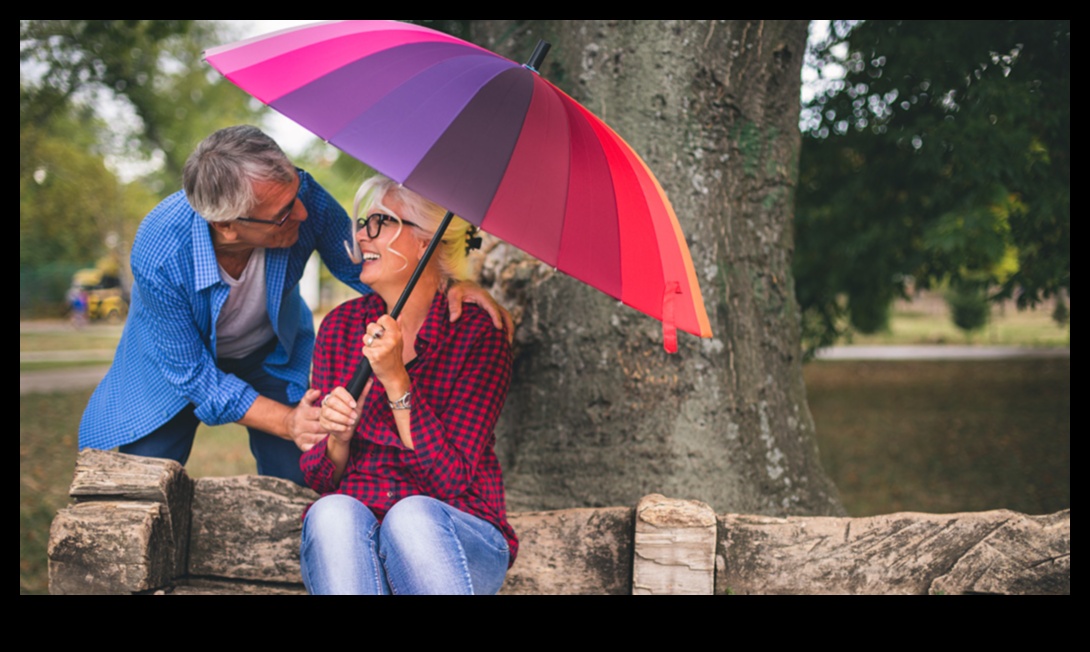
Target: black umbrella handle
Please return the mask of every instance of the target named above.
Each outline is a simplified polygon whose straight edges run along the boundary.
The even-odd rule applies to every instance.
[[[389,313],[392,318],[397,319],[432,255],[442,238],[449,224],[454,216],[453,212],[448,210],[436,231],[395,306]],[[354,399],[359,400],[364,387],[372,374],[371,362],[363,355],[356,371],[346,387]]]

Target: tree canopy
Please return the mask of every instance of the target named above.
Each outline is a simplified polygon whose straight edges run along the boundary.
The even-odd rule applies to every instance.
[[[43,123],[23,125],[20,132],[20,269],[37,268],[55,261],[85,264],[104,254],[104,238],[112,233],[114,238],[122,237],[128,224],[125,216],[144,212],[151,204],[147,193],[134,188],[127,192],[95,152],[94,132],[86,127],[96,121],[89,110],[68,107],[51,113]]]
[[[106,116],[100,139],[102,153],[152,160],[152,171],[145,180],[158,192],[171,192],[178,186],[183,163],[195,144],[203,137],[221,127],[256,120],[257,110],[245,96],[201,61],[204,47],[232,40],[225,25],[203,21],[101,20],[45,20],[21,21],[20,46],[21,68],[33,72],[33,78],[24,80],[25,94],[21,94],[20,125],[39,124],[53,112],[73,104],[100,107],[110,104],[121,114]]]
[[[219,25],[197,21],[95,21],[41,20],[20,22],[20,253],[21,307],[39,311],[62,299],[71,270],[109,254],[123,266],[131,238],[143,215],[163,196],[179,188],[182,165],[195,143],[218,127],[254,120],[258,114],[250,99],[199,60],[204,47],[230,39]]]
[[[890,303],[910,286],[929,287],[944,283],[992,289],[992,298],[1016,297],[1021,308],[1070,288],[1070,21],[833,21],[830,36],[810,53],[812,66],[832,73],[803,110],[795,276],[809,344],[818,346],[834,342],[847,316],[853,328],[869,333],[883,327]]]

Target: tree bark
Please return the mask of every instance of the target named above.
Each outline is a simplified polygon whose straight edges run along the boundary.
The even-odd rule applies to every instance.
[[[705,501],[718,511],[780,515],[844,515],[836,489],[821,468],[802,376],[799,315],[791,272],[793,212],[799,150],[800,71],[807,35],[806,21],[472,21],[463,35],[507,57],[524,62],[540,37],[553,45],[540,72],[606,121],[642,155],[670,197],[691,250],[715,337],[705,341],[682,333],[677,355],[663,353],[661,324],[499,242],[490,245],[482,279],[518,318],[514,383],[497,433],[510,510],[633,504],[651,492]]]

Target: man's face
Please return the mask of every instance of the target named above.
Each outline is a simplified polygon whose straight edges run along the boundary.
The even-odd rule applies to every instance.
[[[285,248],[294,245],[298,238],[299,227],[308,216],[305,206],[297,198],[301,182],[297,173],[291,183],[267,182],[255,182],[254,191],[258,203],[245,219],[236,219],[231,224],[237,236],[237,242],[257,247],[274,248]]]

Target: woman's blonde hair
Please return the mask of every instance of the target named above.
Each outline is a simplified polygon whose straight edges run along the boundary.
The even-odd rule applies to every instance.
[[[406,225],[420,239],[430,241],[446,214],[447,210],[383,175],[376,173],[361,184],[354,198],[352,212],[352,242],[345,242],[346,249],[354,262],[362,262],[362,256],[356,236],[360,227],[360,219],[377,212],[389,215],[397,219],[397,231],[387,246],[387,251],[409,263],[405,256],[392,247]],[[476,230],[470,223],[456,215],[449,224],[434,254],[443,282],[468,280],[472,273],[468,257],[467,243]],[[403,208],[400,215],[393,212],[384,204],[384,200],[391,201],[396,200]]]

